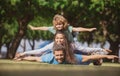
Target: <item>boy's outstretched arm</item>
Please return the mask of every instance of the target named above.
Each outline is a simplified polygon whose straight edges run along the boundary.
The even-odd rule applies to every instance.
[[[95,28],[89,28],[77,27],[78,28],[74,27],[73,28],[72,30],[75,32],[82,32],[86,31],[91,32],[97,29]]]
[[[28,25],[31,30],[41,30],[46,31],[50,28],[44,26],[42,27],[35,27],[31,25]]]

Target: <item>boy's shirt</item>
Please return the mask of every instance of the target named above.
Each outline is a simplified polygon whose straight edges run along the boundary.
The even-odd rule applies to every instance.
[[[69,42],[73,42],[74,40],[73,41],[72,29],[73,27],[69,25],[67,29],[67,30],[64,31],[64,33],[66,36]],[[50,26],[48,30],[52,33],[55,34],[56,32],[56,31],[53,26],[51,28]]]

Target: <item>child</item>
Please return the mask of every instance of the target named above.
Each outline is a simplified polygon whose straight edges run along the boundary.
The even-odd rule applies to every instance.
[[[65,19],[62,15],[58,15],[58,14],[54,16],[53,21],[53,26],[49,27],[43,27],[45,26],[41,27],[34,27],[30,25],[28,26],[32,29],[30,30],[38,30],[49,31],[54,34],[57,32],[55,31],[59,31],[57,30],[62,31],[63,31],[67,37],[69,42],[73,42],[73,39],[72,32],[81,32],[86,31],[90,32],[96,30],[96,28],[86,28],[78,27],[74,27],[70,26],[66,18]]]

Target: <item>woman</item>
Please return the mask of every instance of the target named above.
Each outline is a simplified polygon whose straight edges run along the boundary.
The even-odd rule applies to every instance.
[[[49,27],[41,26],[43,27],[34,27],[30,25],[30,28],[33,30],[38,30],[49,31],[54,34],[57,32],[55,31],[63,31],[63,32],[66,36],[66,37],[70,43],[71,44],[73,45],[74,48],[75,46],[74,50],[78,50],[82,52],[83,53],[92,54],[93,50],[94,52],[98,51],[102,51],[102,54],[106,54],[110,53],[106,50],[98,49],[87,50],[85,49],[84,51],[84,48],[77,45],[74,41],[73,37],[72,32],[82,32],[86,31],[90,32],[96,30],[96,28],[88,28],[76,27],[78,28],[69,25],[69,24],[66,18],[61,15],[58,15],[58,14],[54,16],[53,19],[53,26]],[[46,47],[49,49],[53,47],[50,46],[53,46],[53,43],[50,44],[45,46],[45,49],[44,47],[41,49],[40,49],[42,53],[44,49],[45,52],[47,50]]]
[[[52,51],[53,46],[55,42],[58,44],[65,44],[63,43],[68,42],[67,38],[66,37],[63,32],[59,31],[57,31],[54,37],[54,42],[49,44],[50,45],[47,45],[44,47],[40,49],[28,51],[21,53],[20,52],[17,56],[16,54],[16,58],[21,56],[28,55],[42,55],[49,52],[50,51]],[[91,53],[96,53],[96,52],[100,54],[104,54],[106,52],[107,55],[107,49],[97,48],[81,47],[82,46],[74,47],[69,43],[69,47],[70,46],[72,50],[76,51],[77,49],[78,52],[81,51],[79,52],[84,51],[84,53],[86,53],[88,56],[88,52],[87,54],[86,52],[89,51],[91,55]],[[67,44],[68,43],[66,43],[66,44]],[[48,52],[48,50],[49,50],[49,51]]]
[[[79,65],[77,64],[81,65],[85,65],[88,64],[86,65],[90,64],[91,61],[92,63],[92,60],[102,59],[103,58],[112,59],[119,58],[117,56],[113,55],[88,55],[90,56],[86,55],[74,54],[70,49],[66,49],[67,46],[61,44],[57,44],[55,43],[53,48],[53,52],[39,57],[31,56],[24,57],[22,58],[23,60],[34,61],[42,62],[52,64],[75,64]],[[69,57],[71,58],[68,58]]]
[[[67,59],[72,61],[69,62],[72,63],[73,60],[73,63],[74,63],[74,60],[76,60],[73,58],[73,56],[71,56],[71,54],[73,53],[74,49],[71,47],[71,45],[67,39],[63,32],[60,31],[57,31],[57,33],[55,34],[55,36],[54,36],[54,44],[53,45],[55,44],[61,44],[64,45],[66,47],[66,50],[71,50],[71,51],[66,51]],[[35,51],[27,51],[27,52],[24,52],[17,55],[16,55],[15,59],[21,59],[21,57],[24,57],[25,55],[38,55],[38,54],[41,54],[41,51],[40,50],[37,50],[37,51],[35,50]],[[92,48],[88,48],[88,50],[90,49],[90,50],[92,50]],[[97,48],[95,48],[97,51],[99,48],[97,49]],[[51,48],[51,51],[52,51],[52,48]],[[85,49],[87,49],[86,47]],[[93,49],[94,50],[94,48]],[[52,47],[52,46],[51,46]],[[72,51],[73,50],[73,51]],[[93,51],[94,52],[94,51]],[[43,52],[42,52],[43,53]],[[70,55],[70,56],[69,56]]]

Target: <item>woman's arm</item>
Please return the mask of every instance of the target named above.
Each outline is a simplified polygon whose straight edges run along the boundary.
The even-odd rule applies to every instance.
[[[21,53],[18,55],[16,56],[19,57],[26,55],[40,55],[48,51],[48,50],[52,50],[52,49],[54,42],[51,43],[40,49],[28,51]]]
[[[90,32],[96,30],[96,28],[89,28],[77,27],[73,27],[72,31],[73,30],[75,32],[82,32],[86,31]]]
[[[79,52],[90,54],[94,54],[95,53],[105,55],[111,53],[109,52],[113,52],[111,50],[99,48],[86,47],[83,47],[79,45],[76,43],[75,42],[75,46],[74,50],[81,51]]]

